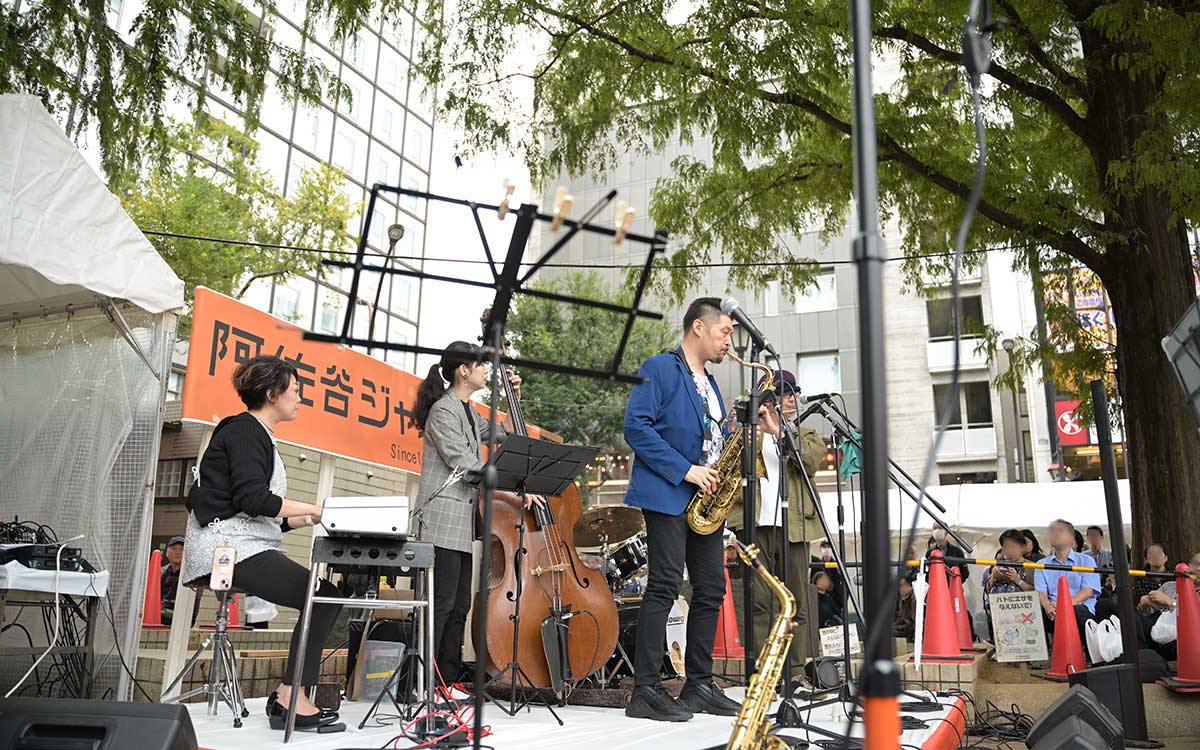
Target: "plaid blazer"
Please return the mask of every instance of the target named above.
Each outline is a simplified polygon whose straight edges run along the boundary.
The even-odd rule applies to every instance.
[[[481,444],[488,432],[488,423],[473,407],[469,409],[470,423],[462,402],[451,389],[431,406],[423,435],[424,441],[419,489],[412,511],[417,520],[416,529],[420,539],[440,547],[470,553],[474,536],[474,510],[479,488],[461,479],[443,488],[442,486],[455,470],[466,471],[481,460]],[[504,429],[498,426],[498,430],[502,435]]]

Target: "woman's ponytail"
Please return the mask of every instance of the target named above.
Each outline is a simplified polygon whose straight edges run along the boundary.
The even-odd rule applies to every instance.
[[[424,432],[429,413],[434,403],[444,395],[447,389],[447,383],[453,386],[455,369],[460,365],[482,361],[482,353],[478,346],[462,341],[455,341],[448,345],[440,362],[431,366],[426,377],[418,388],[416,403],[410,416],[410,425],[416,426],[420,430]]]
[[[430,367],[426,378],[421,383],[418,389],[416,403],[410,415],[410,426],[416,426],[419,430],[424,431],[429,413],[433,404],[444,395],[446,388],[441,373],[441,363],[436,363]]]

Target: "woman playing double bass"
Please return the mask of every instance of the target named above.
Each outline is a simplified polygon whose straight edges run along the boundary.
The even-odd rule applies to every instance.
[[[457,471],[460,475],[482,460],[481,444],[488,434],[488,423],[470,403],[470,397],[487,385],[489,371],[479,347],[463,341],[451,342],[439,363],[433,365],[419,387],[411,421],[421,432],[424,442],[419,490],[413,509],[419,538],[434,545],[434,658],[442,682],[448,685],[461,679],[464,628],[471,604],[472,551],[475,505],[480,490],[463,479],[447,483]],[[515,393],[519,399],[520,377],[509,375]],[[525,499],[528,506],[543,499],[532,494]],[[501,438],[507,431],[503,425],[498,425]]]

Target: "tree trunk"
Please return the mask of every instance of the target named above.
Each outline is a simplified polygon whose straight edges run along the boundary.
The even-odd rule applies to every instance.
[[[1160,342],[1196,299],[1194,273],[1183,222],[1174,214],[1168,188],[1114,179],[1111,168],[1116,162],[1137,161],[1137,146],[1145,136],[1170,127],[1156,106],[1163,82],[1153,73],[1131,74],[1115,67],[1124,54],[1143,52],[1140,41],[1110,37],[1088,23],[1080,26],[1083,55],[1088,64],[1089,98],[1086,117],[1091,133],[1091,151],[1105,200],[1104,223],[1115,239],[1106,248],[1104,260],[1096,269],[1111,299],[1117,331],[1117,379],[1125,425],[1126,457],[1131,493],[1134,560],[1141,560],[1143,546],[1150,541],[1165,542],[1171,561],[1185,560],[1200,548],[1200,434]]]
[[[1118,383],[1125,423],[1126,457],[1131,492],[1134,559],[1140,560],[1143,546],[1152,541],[1165,542],[1172,562],[1183,561],[1200,549],[1200,432],[1160,343],[1195,298],[1185,237],[1182,243],[1170,242],[1135,253],[1126,248],[1127,262],[1117,264],[1105,283],[1112,300],[1117,328]]]

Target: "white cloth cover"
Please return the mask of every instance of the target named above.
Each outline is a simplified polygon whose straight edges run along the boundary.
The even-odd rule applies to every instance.
[[[11,561],[0,566],[0,589],[54,593],[56,571],[31,569],[15,561]],[[75,571],[63,571],[58,573],[59,577],[58,588],[59,594],[102,598],[106,594],[109,578],[109,571],[101,571],[95,574]]]
[[[115,197],[36,97],[28,95],[1,95],[0,100],[0,311],[22,311],[92,302],[97,295],[127,300],[154,314],[184,307],[184,285],[144,236]]]

